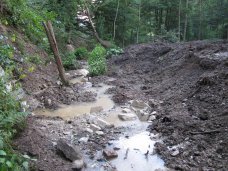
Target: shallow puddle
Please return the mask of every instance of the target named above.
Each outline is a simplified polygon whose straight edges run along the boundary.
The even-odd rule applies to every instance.
[[[92,102],[88,102],[76,103],[69,105],[60,105],[60,108],[56,110],[52,110],[44,109],[38,110],[34,112],[35,114],[40,115],[55,117],[58,116],[64,119],[68,119],[71,118],[85,114],[89,114],[92,107],[96,107],[101,106],[105,112],[113,108],[114,107],[114,103],[111,99],[110,95],[104,93],[109,88],[111,88],[111,86],[106,85],[102,85],[102,87],[98,87],[94,88],[94,87],[89,88],[89,91],[93,91],[97,93],[97,97],[96,101]]]
[[[115,159],[110,161],[116,168],[119,171],[153,171],[157,169],[164,169],[164,162],[157,155],[153,155],[153,152],[155,141],[152,141],[150,137],[150,133],[148,132],[143,132],[128,138],[121,138],[117,141],[114,141],[114,147],[120,148],[121,149],[117,151],[119,157]]]

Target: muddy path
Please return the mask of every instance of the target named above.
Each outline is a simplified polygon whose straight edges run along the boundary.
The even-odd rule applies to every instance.
[[[39,103],[40,108],[34,111],[35,115],[27,118],[28,128],[14,141],[17,149],[35,159],[33,162],[35,170],[43,170],[47,171],[58,170],[72,170],[72,162],[64,157],[61,153],[57,152],[58,140],[62,138],[80,148],[84,160],[83,169],[94,171],[117,170],[142,171],[165,170],[227,170],[228,150],[228,130],[227,126],[228,120],[228,43],[220,41],[214,42],[205,42],[200,41],[191,43],[173,44],[161,43],[136,45],[128,47],[122,55],[113,57],[109,61],[109,70],[106,76],[96,77],[89,79],[76,71],[70,71],[67,75],[72,81],[71,87],[63,87],[54,80],[50,85],[43,86],[42,90],[36,90],[37,94],[32,97]]]

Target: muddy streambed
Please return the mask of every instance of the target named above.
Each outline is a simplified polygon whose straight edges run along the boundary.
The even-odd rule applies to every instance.
[[[149,124],[147,121],[148,120],[142,121],[137,116],[136,111],[131,105],[132,101],[122,106],[115,105],[111,98],[111,95],[106,93],[108,89],[114,86],[107,85],[102,83],[95,87],[91,86],[86,86],[86,91],[90,91],[97,94],[96,101],[92,102],[84,103],[76,103],[69,105],[60,105],[60,109],[54,110],[44,109],[35,111],[35,115],[42,115],[50,117],[55,117],[57,116],[67,120],[77,117],[84,117],[84,115],[90,115],[96,118],[102,118],[108,123],[112,125],[116,128],[124,128],[119,137],[119,138],[109,141],[105,148],[107,150],[114,151],[119,157],[111,157],[103,160],[99,160],[103,155],[103,150],[97,150],[96,159],[90,159],[89,156],[84,156],[86,159],[86,171],[95,171],[110,170],[110,168],[115,169],[119,171],[137,171],[141,170],[146,171],[153,171],[157,169],[165,169],[163,160],[156,154],[154,152],[154,144],[159,141],[158,136],[146,131]],[[70,80],[72,84],[86,84],[79,81],[79,79]],[[119,115],[123,115],[123,119]],[[85,83],[88,85],[89,82]]]

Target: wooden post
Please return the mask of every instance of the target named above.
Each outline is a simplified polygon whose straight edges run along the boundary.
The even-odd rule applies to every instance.
[[[59,52],[59,51],[56,40],[53,29],[51,22],[52,21],[48,21],[45,23],[43,22],[44,27],[50,44],[50,46],[53,52],[57,66],[59,73],[60,78],[64,85],[68,85],[69,84],[65,77],[65,71],[63,67],[61,58]]]

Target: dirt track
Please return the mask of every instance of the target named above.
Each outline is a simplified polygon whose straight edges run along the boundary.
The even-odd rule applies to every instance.
[[[158,112],[157,119],[151,126],[151,131],[160,132],[164,138],[164,144],[156,143],[157,151],[165,161],[167,166],[176,170],[228,170],[228,129],[227,125],[228,121],[228,42],[211,42],[209,43],[200,41],[181,44],[165,44],[161,43],[153,44],[135,45],[127,48],[124,54],[118,57],[114,58],[110,61],[110,75],[119,79],[115,84],[117,86],[114,97],[115,102],[122,103],[136,96],[146,100],[151,101],[151,106]],[[167,147],[174,147],[178,146],[176,155],[172,157]],[[150,99],[163,101],[162,106],[157,106],[155,101]]]
[[[132,99],[141,99],[149,102],[154,111],[157,111],[156,119],[150,127],[151,132],[160,133],[164,140],[164,144],[158,143],[156,145],[157,153],[161,155],[168,167],[177,170],[228,170],[228,129],[227,125],[228,121],[228,42],[197,42],[174,44],[160,43],[135,45],[128,47],[122,55],[109,59],[109,70],[107,75],[117,79],[108,84],[117,86],[108,91],[113,94],[114,102],[123,104]],[[17,141],[16,143],[21,151],[25,151],[28,146],[35,149],[31,143],[27,142],[31,133],[30,129],[36,129],[34,125],[40,123],[40,118],[32,117],[28,119],[29,127]],[[58,102],[67,103],[78,98],[73,98],[66,93],[59,93],[60,98],[56,92],[49,95],[51,90],[61,92],[61,87],[53,87],[53,89],[48,89],[48,92],[42,92],[42,96],[49,98],[53,101],[58,98]],[[37,137],[42,140],[40,145],[43,152],[42,154],[45,159],[45,151],[49,150],[53,153],[49,157],[55,156],[53,149],[49,147],[51,143],[44,139],[42,133],[38,130],[37,135],[31,138],[35,143]],[[64,168],[57,164],[63,162],[62,159],[57,158],[48,162],[54,165],[45,168],[55,168],[55,165],[59,167],[59,171]],[[94,84],[105,81],[105,76],[92,78]],[[79,90],[72,87],[73,91],[76,92],[75,96],[78,96]],[[26,81],[27,85],[32,79],[32,77]],[[52,80],[51,84],[55,84],[56,80]],[[40,161],[40,165],[44,165],[44,161]],[[41,97],[37,96],[38,100],[42,101]],[[42,82],[41,86],[47,82]],[[37,83],[36,87],[40,87]],[[34,153],[41,153],[39,151]]]

